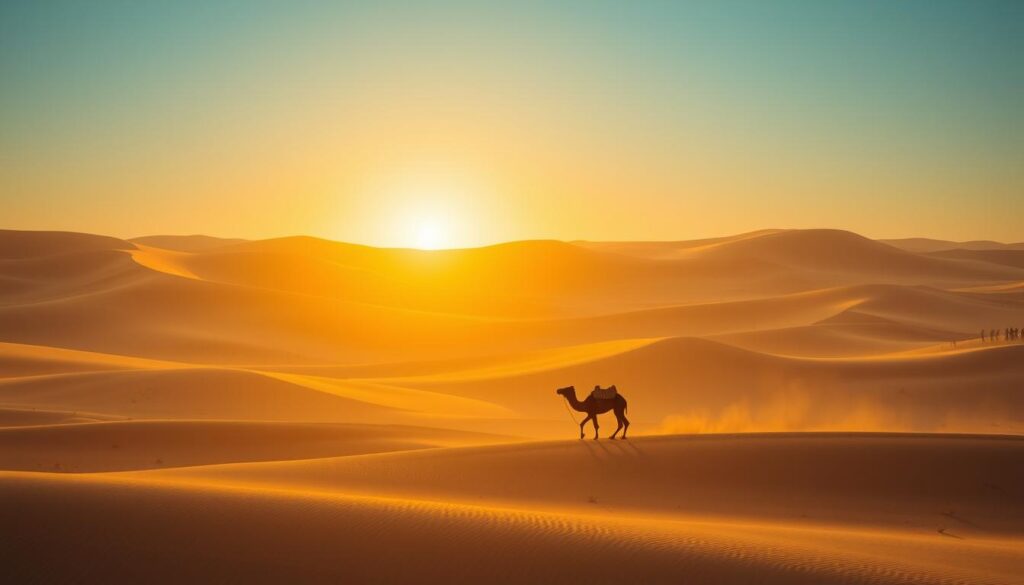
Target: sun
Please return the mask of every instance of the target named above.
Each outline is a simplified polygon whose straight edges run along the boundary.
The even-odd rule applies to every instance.
[[[414,232],[414,247],[424,250],[435,250],[444,247],[448,242],[450,236],[447,224],[440,217],[420,217],[415,221]]]
[[[366,196],[359,199],[365,207],[352,210],[351,217],[365,217],[367,229],[375,235],[366,240],[380,246],[428,250],[461,248],[475,244],[479,239],[482,221],[487,215],[480,202],[487,191],[478,186],[479,181],[469,179],[468,172],[456,172],[449,168],[428,166],[420,169],[408,170],[392,170],[364,186]]]

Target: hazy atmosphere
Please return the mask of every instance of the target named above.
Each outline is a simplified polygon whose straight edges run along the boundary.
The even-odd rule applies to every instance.
[[[726,235],[763,228],[836,227],[875,237],[1022,240],[1024,133],[1019,104],[1024,100],[1024,6],[1019,2],[771,2],[730,0],[721,2],[174,2],[6,2],[0,9],[0,202],[7,228],[91,231],[126,237],[160,233],[199,233],[251,238],[305,234],[372,245],[411,246],[429,238],[438,246],[469,246],[524,239],[675,240]]]
[[[203,2],[0,2],[0,583],[686,584],[691,585],[1023,585],[1024,554],[1024,1],[821,1],[309,2],[208,0]]]

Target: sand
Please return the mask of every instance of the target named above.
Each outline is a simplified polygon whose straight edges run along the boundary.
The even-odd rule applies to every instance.
[[[935,436],[751,436],[741,437],[652,437],[605,445],[566,441],[490,448],[455,448],[299,462],[198,467],[172,472],[66,475],[7,472],[0,475],[0,497],[13,504],[6,518],[20,536],[4,561],[13,578],[30,580],[275,581],[325,582],[464,581],[526,582],[905,583],[1015,583],[1023,570],[1021,523],[1024,482],[1019,461],[1024,444],[1018,439]]]
[[[5,582],[263,582],[1024,583],[1024,342],[989,338],[989,330],[1024,326],[1024,266],[1019,245],[917,239],[876,241],[838,230],[764,230],[736,236],[686,242],[516,242],[482,248],[431,252],[373,248],[302,237],[255,241],[196,236],[151,236],[125,240],[89,234],[0,231],[0,515],[8,536],[0,550],[0,574]],[[630,441],[582,440],[555,389],[573,384],[580,392],[615,383],[629,402]],[[609,413],[600,417],[602,439],[616,427]]]

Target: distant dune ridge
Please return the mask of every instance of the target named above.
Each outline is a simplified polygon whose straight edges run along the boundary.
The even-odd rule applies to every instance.
[[[1010,243],[1004,243],[987,240],[976,240],[959,242],[924,238],[904,238],[900,239],[878,240],[884,243],[915,253],[929,253],[954,250],[1024,250],[1024,242]]]
[[[245,242],[245,240],[236,238],[220,238],[202,235],[189,235],[185,236],[175,235],[156,235],[139,237],[131,239],[132,243],[170,250],[185,252],[203,252],[230,245]]]
[[[0,506],[10,538],[0,552],[0,577],[13,582],[59,581],[448,582],[991,583],[1024,583],[1024,340],[1005,338],[1005,328],[1024,328],[1024,244],[869,239],[842,230],[765,230],[728,237],[676,242],[517,242],[459,250],[383,249],[305,237],[253,240],[166,235],[121,239],[89,234],[0,230]],[[572,384],[582,392],[614,383],[629,400],[630,442],[582,442],[555,389]],[[614,431],[614,417],[600,418],[602,437]],[[598,553],[601,564],[571,562]]]

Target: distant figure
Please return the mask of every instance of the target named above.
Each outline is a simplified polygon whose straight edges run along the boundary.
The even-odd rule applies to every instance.
[[[626,439],[626,433],[630,424],[625,415],[628,405],[623,396],[617,392],[617,388],[613,385],[605,390],[596,385],[593,392],[582,402],[577,399],[575,387],[571,386],[558,389],[556,393],[563,396],[574,410],[588,414],[579,424],[580,428],[580,439],[584,439],[584,425],[592,419],[595,433],[594,440],[598,439],[598,424],[597,415],[613,410],[618,422],[617,430],[609,437],[614,440],[619,430],[623,430],[621,439]]]
[[[985,330],[983,329],[981,330],[981,334],[980,336],[981,342],[985,342]]]

